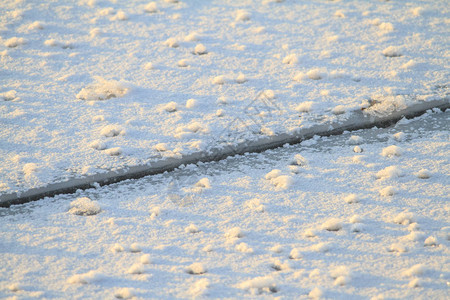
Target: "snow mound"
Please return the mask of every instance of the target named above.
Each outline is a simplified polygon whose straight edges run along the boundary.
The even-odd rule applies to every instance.
[[[235,80],[237,82],[235,83],[242,84],[248,81],[246,77],[243,73],[239,73],[239,74],[236,78]]]
[[[299,112],[310,112],[314,103],[313,101],[306,101],[296,106],[295,110]]]
[[[200,231],[196,225],[192,224],[191,224],[185,228],[185,232],[188,233],[196,233],[200,232]]]
[[[195,182],[195,187],[203,188],[207,189],[211,188],[211,185],[209,179],[206,177],[201,179],[196,183]]]
[[[265,175],[265,179],[270,181],[270,182],[275,188],[280,189],[285,189],[289,188],[292,184],[294,179],[290,176],[286,175],[281,175],[281,171],[278,169],[274,169]]]
[[[319,243],[314,245],[313,244],[310,248],[311,250],[316,252],[320,252],[324,253],[329,251],[331,247],[330,246],[329,244],[322,242]]]
[[[173,112],[177,111],[177,103],[173,101],[172,101],[168,103],[163,106],[163,110],[165,110],[167,112]]]
[[[409,277],[423,275],[426,271],[426,267],[422,264],[417,264],[402,272],[402,275],[406,277]]]
[[[395,217],[393,218],[393,222],[397,224],[408,225],[414,222],[415,221],[415,217],[413,213],[406,211],[400,213]]]
[[[239,227],[233,227],[226,233],[226,237],[229,238],[240,238],[244,237],[244,235],[242,231]]]
[[[347,140],[347,144],[352,145],[358,145],[362,143],[364,139],[359,136],[353,135]]]
[[[86,284],[96,282],[103,279],[104,275],[96,271],[90,271],[86,273],[74,275],[67,280],[68,283],[73,284],[78,284],[76,283],[82,284]]]
[[[351,271],[350,270],[347,266],[339,266],[330,270],[330,275],[334,280],[335,278],[334,285],[336,285],[343,286],[350,282]]]
[[[23,167],[23,169],[22,170],[25,176],[26,177],[30,176],[35,173],[38,169],[38,166],[34,163],[26,163]]]
[[[316,287],[310,291],[308,295],[309,298],[314,299],[319,299],[323,296],[323,292],[320,288]]]
[[[431,173],[427,170],[426,169],[422,169],[416,173],[414,174],[420,179],[429,179],[431,177]]]
[[[360,201],[359,197],[355,194],[351,194],[349,195],[348,195],[344,198],[345,202],[350,203],[350,204],[353,203],[358,203]]]
[[[186,268],[186,273],[194,275],[198,275],[203,274],[207,272],[207,270],[202,263],[197,262],[192,264]]]
[[[96,82],[82,89],[75,97],[82,100],[94,101],[99,100],[105,100],[113,98],[117,98],[125,96],[129,92],[129,88],[124,84],[114,80],[107,80],[100,77],[95,77]]]
[[[324,76],[324,74],[318,69],[317,68],[309,70],[306,74],[309,79],[315,80],[319,80],[323,78]]]
[[[243,242],[241,243],[237,245],[236,245],[235,249],[240,252],[245,253],[252,253],[254,252],[252,248],[247,245],[249,244],[247,244]]]
[[[296,64],[298,61],[298,59],[296,55],[294,54],[290,54],[283,58],[282,63],[285,64]]]
[[[78,198],[70,203],[70,206],[69,213],[76,215],[88,216],[95,215],[101,212],[101,209],[99,204],[95,201],[93,201],[87,197],[80,197],[82,198]]]
[[[394,187],[392,186],[388,186],[384,188],[383,188],[380,190],[379,191],[380,196],[384,197],[393,196],[395,193],[396,192]]]
[[[114,252],[123,252],[125,250],[123,246],[117,243],[110,249]]]
[[[287,261],[283,263],[282,262],[278,260],[274,260],[271,265],[271,268],[277,271],[288,270],[291,268],[291,267],[288,261]]]
[[[144,269],[142,265],[135,263],[137,264],[133,264],[128,270],[128,274],[142,274],[144,273]]]
[[[175,48],[179,47],[179,45],[178,41],[174,38],[169,38],[163,43],[167,46],[171,48]]]
[[[237,13],[236,14],[235,21],[246,21],[250,20],[251,15],[245,10],[239,10],[235,12]]]
[[[401,148],[395,145],[391,145],[391,146],[386,147],[382,149],[381,155],[385,157],[401,156],[403,152]]]
[[[303,257],[300,249],[296,248],[293,248],[290,253],[289,256],[290,259],[301,259]]]
[[[185,107],[189,109],[192,109],[196,107],[197,105],[197,100],[193,99],[188,99],[186,102],[186,103]]]
[[[325,222],[323,223],[321,228],[328,231],[338,231],[343,228],[341,227],[343,226],[341,221],[339,219],[335,218],[330,218]]]
[[[252,210],[256,211],[257,212],[263,212],[265,211],[265,207],[261,202],[261,200],[257,198],[253,198],[245,202],[246,206]]]
[[[290,164],[292,165],[299,166],[306,166],[308,162],[306,158],[299,154],[296,154]]]
[[[7,39],[4,43],[5,47],[14,48],[19,46],[25,44],[25,40],[23,38],[14,37]]]
[[[144,11],[148,13],[154,13],[158,12],[158,10],[157,3],[155,2],[150,2],[144,7]]]
[[[116,292],[114,294],[115,297],[119,299],[129,299],[134,297],[134,293],[133,292],[130,288],[123,288],[116,290]]]
[[[198,297],[204,294],[207,289],[210,285],[210,281],[206,278],[202,278],[194,283],[189,289],[188,292],[188,294],[194,297]]]
[[[408,248],[404,245],[400,243],[393,243],[388,249],[389,253],[390,252],[404,253],[408,251]]]
[[[436,238],[432,236],[429,236],[424,242],[424,246],[437,246],[438,244],[438,243]]]
[[[389,166],[384,169],[377,172],[376,177],[378,179],[384,179],[403,176],[403,172],[402,171],[399,167],[395,166]]]
[[[382,52],[383,55],[387,57],[397,57],[402,56],[402,54],[399,48],[392,46],[388,46],[390,47],[385,48]]]
[[[142,250],[141,246],[137,243],[134,243],[130,245],[129,251],[133,253],[138,253],[142,251]]]
[[[125,132],[120,126],[111,124],[102,128],[100,132],[101,135],[107,137],[114,137],[120,135],[124,135],[125,133]]]
[[[243,282],[238,285],[238,287],[242,289],[249,290],[254,294],[261,294],[265,292],[268,293],[275,293],[278,291],[275,280],[270,276],[265,276],[263,277],[257,277]]]
[[[204,55],[208,53],[206,47],[202,44],[197,44],[194,49],[194,50],[193,54],[200,55]]]
[[[17,95],[17,91],[15,90],[10,90],[10,91],[3,93],[0,94],[0,97],[5,101],[11,101],[21,99],[16,96]]]
[[[105,153],[111,156],[118,156],[122,154],[123,152],[123,150],[119,147],[115,147],[111,148],[107,149],[106,148]]]
[[[150,254],[145,254],[141,256],[140,259],[140,263],[143,264],[149,264],[151,263],[151,259]]]

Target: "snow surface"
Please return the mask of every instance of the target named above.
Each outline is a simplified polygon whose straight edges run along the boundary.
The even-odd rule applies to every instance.
[[[450,151],[450,111],[439,113],[429,111],[426,115],[410,120],[403,120],[391,128],[362,130],[337,136],[316,138],[296,145],[230,158],[217,162],[183,166],[175,171],[56,197],[0,209],[0,227],[2,231],[0,242],[0,298],[128,299],[169,298],[233,298],[278,297],[289,299],[327,298],[334,299],[445,299],[448,294],[450,271],[448,262],[450,237],[449,203]],[[377,179],[375,174],[392,166],[401,166],[403,177],[394,176]],[[71,214],[71,202],[80,207],[91,207],[94,202],[96,215]],[[276,188],[270,180],[289,175],[293,183],[285,189]],[[382,156],[383,149],[394,145],[402,149],[402,156]],[[357,135],[363,152],[355,153],[347,140]],[[168,197],[169,192],[192,197],[192,201],[185,205],[176,198]],[[427,169],[432,176],[420,179],[415,173]],[[395,189],[395,194],[379,195],[386,186]],[[294,161],[297,173],[290,172]],[[168,185],[176,181],[175,191]],[[396,139],[402,131],[402,141]]]
[[[0,8],[0,194],[19,192],[70,179],[133,166],[150,164],[167,157],[177,157],[198,151],[206,151],[217,144],[218,137],[225,137],[223,143],[228,144],[291,132],[333,120],[340,121],[348,119],[353,111],[363,108],[368,114],[389,114],[394,109],[407,107],[415,101],[442,99],[448,92],[448,21],[449,7],[446,1],[292,1],[249,0],[243,1],[123,1],[103,0],[43,1],[2,0]],[[289,177],[275,180],[274,185],[283,188],[289,186]],[[264,99],[247,107],[262,91]],[[165,151],[156,145],[165,144]]]

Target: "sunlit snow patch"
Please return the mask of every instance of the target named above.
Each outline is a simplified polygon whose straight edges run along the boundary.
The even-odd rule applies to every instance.
[[[105,100],[118,97],[123,97],[130,90],[124,84],[114,80],[107,80],[101,77],[96,76],[95,78],[96,82],[82,89],[76,96],[78,99],[92,101],[101,100]]]
[[[70,203],[70,206],[69,213],[76,215],[88,216],[93,215],[100,213],[101,209],[98,203],[86,197],[80,197],[82,198],[78,198]]]

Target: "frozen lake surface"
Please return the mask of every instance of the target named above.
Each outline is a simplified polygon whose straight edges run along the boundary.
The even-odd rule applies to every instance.
[[[300,144],[199,165],[189,165],[171,172],[41,200],[0,210],[2,234],[0,242],[0,296],[24,298],[132,298],[252,297],[258,295],[288,298],[378,299],[387,298],[415,298],[444,299],[448,293],[450,277],[448,262],[450,232],[449,207],[449,112],[436,113],[430,112],[413,120],[403,120],[390,128],[362,130],[331,137],[315,138]]]

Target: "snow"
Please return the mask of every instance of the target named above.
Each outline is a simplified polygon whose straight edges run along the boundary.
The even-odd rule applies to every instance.
[[[395,145],[392,145],[382,149],[381,155],[387,157],[400,156],[402,155],[402,151],[401,148]]]
[[[93,201],[87,197],[81,197],[71,202],[70,205],[69,213],[76,215],[87,216],[95,215],[101,212],[101,209],[99,204],[95,201]]]
[[[330,218],[322,224],[321,228],[328,231],[338,231],[343,228],[341,227],[343,226],[341,221],[339,219],[335,218]]]
[[[387,121],[397,111],[448,100],[448,5],[443,1],[376,1],[208,1],[106,1],[84,0],[71,2],[5,1],[0,3],[0,121],[0,196],[43,188],[50,184],[63,186],[78,179],[86,189],[0,210],[1,243],[0,298],[63,298],[67,299],[156,298],[231,298],[278,297],[282,298],[441,299],[448,293],[448,245],[450,233],[447,179],[449,175],[449,112],[429,111],[419,118],[403,120],[387,128],[366,128],[328,137],[326,133],[359,128],[359,121],[379,118]],[[159,170],[157,174],[107,185],[100,180],[104,174],[120,175],[127,170],[141,170],[143,175],[148,168]],[[188,164],[206,159],[215,149],[230,150],[239,145],[244,152],[219,161]],[[277,141],[286,146],[257,153],[246,149],[260,142],[268,145]],[[294,145],[285,136],[311,137],[320,129],[321,135]]]
[[[186,268],[186,272],[190,274],[197,275],[203,274],[207,272],[207,271],[203,264],[198,262],[191,264],[190,266]]]

